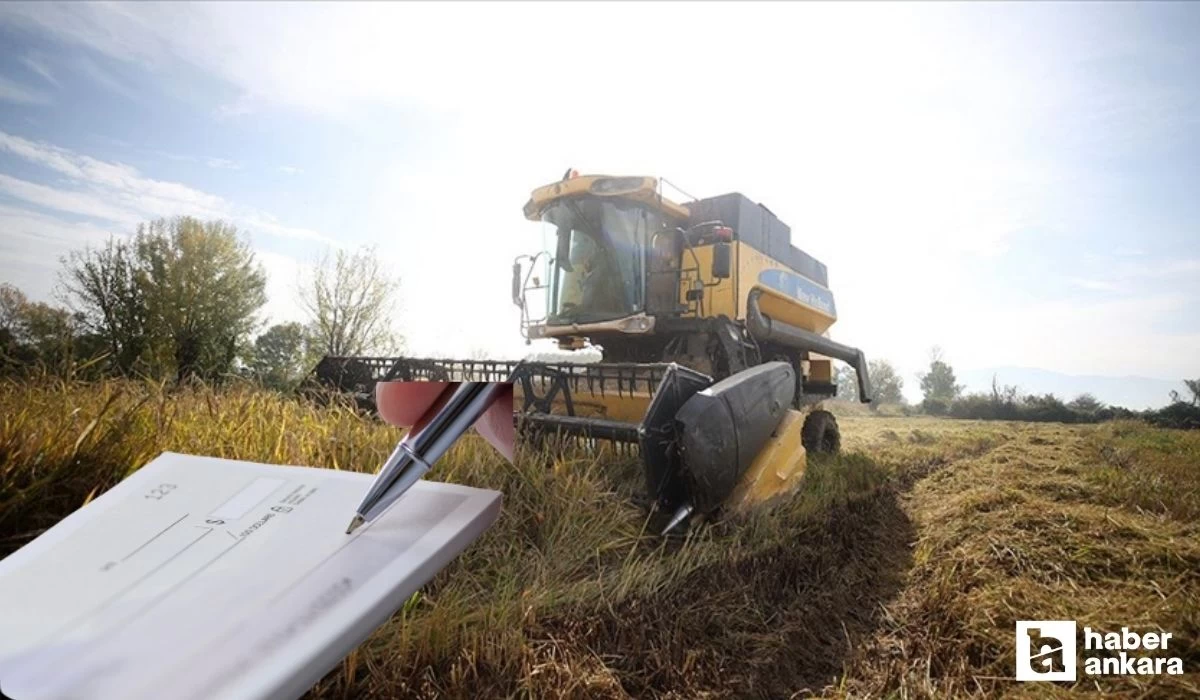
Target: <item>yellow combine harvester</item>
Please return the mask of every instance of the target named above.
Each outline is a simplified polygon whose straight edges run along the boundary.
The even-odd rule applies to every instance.
[[[571,170],[559,181],[534,190],[523,211],[528,220],[543,222],[552,245],[539,254],[519,257],[513,266],[512,299],[522,310],[521,330],[526,340],[552,339],[566,352],[594,345],[602,349],[602,363],[519,363],[402,358],[325,358],[315,371],[319,379],[347,388],[356,387],[369,394],[373,381],[400,379],[491,380],[513,378],[523,431],[561,434],[637,445],[644,463],[647,492],[670,517],[665,533],[695,514],[744,508],[790,490],[803,474],[807,452],[836,452],[841,442],[835,418],[819,404],[837,393],[831,359],[842,359],[856,369],[861,401],[870,401],[871,393],[864,353],[827,338],[837,315],[824,264],[791,245],[789,229],[765,207],[735,193],[678,204],[662,196],[659,179],[648,177],[581,176]]]

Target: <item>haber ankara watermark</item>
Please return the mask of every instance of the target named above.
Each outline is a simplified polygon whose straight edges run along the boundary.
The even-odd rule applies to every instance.
[[[1082,636],[1083,672],[1089,676],[1183,674],[1183,659],[1169,653],[1173,634],[1169,632],[1138,632],[1122,626],[1119,631],[1103,631],[1084,626]],[[1015,639],[1016,661],[1015,676],[1017,681],[1074,681],[1078,679],[1079,660],[1077,653],[1079,637],[1076,622],[1069,620],[1017,621]]]

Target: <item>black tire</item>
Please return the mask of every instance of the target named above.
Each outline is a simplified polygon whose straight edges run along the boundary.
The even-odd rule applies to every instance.
[[[809,414],[804,423],[801,436],[803,446],[810,455],[833,455],[838,453],[840,449],[840,433],[834,414],[824,410],[817,410]]]

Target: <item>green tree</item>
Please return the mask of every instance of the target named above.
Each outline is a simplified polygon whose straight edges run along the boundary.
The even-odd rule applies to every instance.
[[[243,349],[254,326],[254,314],[265,302],[265,273],[255,261],[250,246],[239,238],[235,228],[221,221],[202,222],[188,216],[143,223],[130,243],[112,237],[103,249],[73,252],[65,259],[63,281],[71,306],[77,311],[85,327],[106,343],[113,367],[123,374],[145,371],[155,375],[174,374],[178,380],[193,376],[215,378],[230,370],[239,351]]]
[[[33,352],[42,363],[48,367],[60,370],[66,368],[72,360],[75,335],[75,322],[68,310],[41,302],[33,302],[26,305],[22,313],[22,340]]]
[[[1183,380],[1185,385],[1191,394],[1190,403],[1193,405],[1200,406],[1200,378],[1197,379]]]
[[[368,353],[389,354],[403,347],[403,339],[392,330],[392,315],[400,280],[389,275],[373,249],[368,248],[352,253],[339,249],[333,254],[326,252],[310,277],[300,285],[300,299],[310,318],[309,327],[316,351],[326,355],[351,356]]]
[[[869,361],[869,376],[874,394],[872,408],[875,408],[881,404],[904,404],[903,387],[903,380],[889,361],[881,359]]]
[[[25,295],[16,287],[7,283],[0,283],[0,365],[14,364],[18,361],[16,357],[19,341],[19,326],[21,309],[27,302]]]
[[[145,303],[146,325],[154,341],[154,353],[159,367],[172,367],[177,380],[198,377],[212,379],[229,372],[255,325],[255,314],[266,301],[265,290],[266,276],[247,243],[239,237],[236,228],[222,221],[203,222],[191,217],[177,217],[172,219],[161,219],[140,225],[133,244],[137,262],[135,277]]]
[[[929,371],[917,374],[922,393],[926,400],[932,399],[947,403],[951,402],[961,394],[963,387],[957,384],[955,375],[951,366],[944,361],[941,349],[935,346],[931,351]]]
[[[835,378],[837,389],[836,399],[853,402],[858,401],[858,387],[856,373],[849,365],[840,365],[836,373]]]
[[[1086,414],[1093,414],[1102,409],[1105,405],[1089,393],[1082,393],[1066,405],[1073,410]]]
[[[255,339],[253,359],[250,365],[255,376],[266,386],[280,390],[293,389],[309,368],[307,352],[308,334],[303,324],[293,322],[273,325]]]
[[[838,372],[834,376],[834,380],[838,385],[838,401],[858,401],[858,377],[850,365],[842,365],[838,368]]]
[[[17,288],[10,284],[0,284],[0,364],[11,366],[39,364],[48,369],[58,371],[66,368],[72,360],[77,323],[68,310],[41,302],[32,302]]]
[[[137,261],[130,245],[116,238],[110,238],[104,248],[74,251],[62,260],[64,269],[60,279],[68,295],[68,304],[75,312],[84,329],[102,342],[108,352],[110,366],[123,374],[132,374],[145,358],[150,342],[147,326],[145,291],[136,278]]]

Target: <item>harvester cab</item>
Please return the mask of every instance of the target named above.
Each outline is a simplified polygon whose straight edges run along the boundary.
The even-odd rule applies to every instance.
[[[602,361],[544,363],[398,358],[324,358],[316,373],[335,384],[350,377],[360,390],[373,380],[514,380],[520,430],[527,435],[556,435],[632,445],[642,456],[647,494],[667,517],[666,532],[693,516],[744,508],[792,490],[805,470],[807,455],[836,452],[841,444],[837,423],[821,402],[837,394],[832,359],[842,360],[856,370],[860,401],[872,399],[864,353],[827,337],[837,315],[824,264],[790,244],[790,229],[765,207],[735,193],[677,204],[663,196],[658,178],[568,174],[560,180],[534,190],[524,209],[525,217],[544,226],[544,251],[516,259],[512,272],[512,300],[521,310],[521,331],[527,341],[554,340],[562,351],[593,344],[602,350]]]

